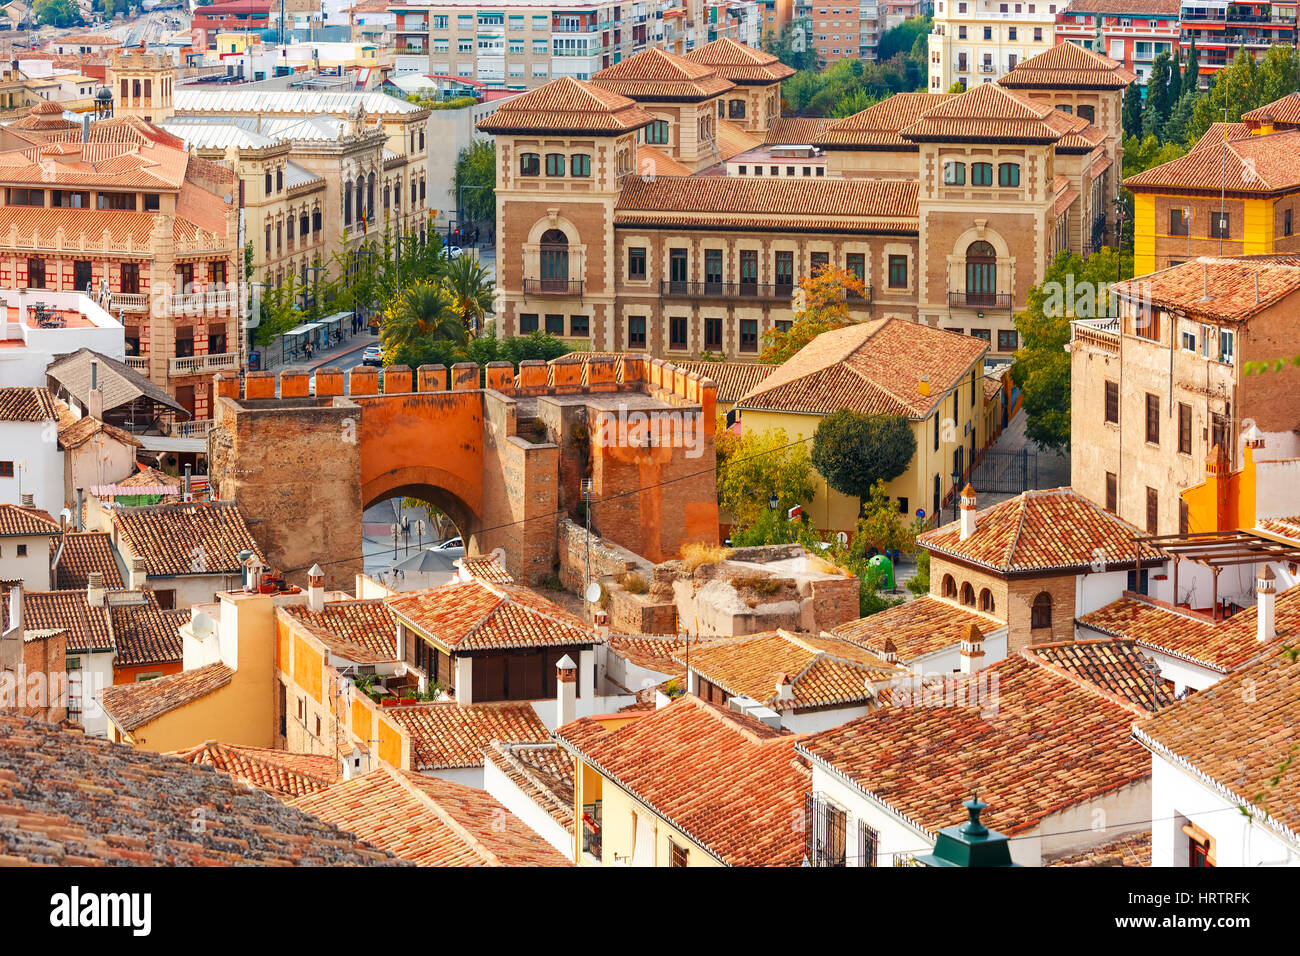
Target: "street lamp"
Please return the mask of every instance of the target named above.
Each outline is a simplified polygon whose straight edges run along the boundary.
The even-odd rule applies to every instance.
[[[952,474],[953,502],[953,518],[955,522],[959,518],[959,514],[958,510],[960,493],[959,489],[962,476],[962,471],[960,465],[955,463]]]
[[[1117,198],[1113,200],[1115,206],[1117,230],[1117,241],[1116,245],[1117,255],[1117,282],[1122,281],[1122,260],[1123,226],[1126,216],[1126,207],[1122,199]]]
[[[774,492],[772,492],[768,500],[770,509],[774,511],[779,508],[779,500],[778,495]]]

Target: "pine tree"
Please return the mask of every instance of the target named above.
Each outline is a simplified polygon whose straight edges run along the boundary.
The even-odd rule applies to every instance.
[[[1158,135],[1168,117],[1170,108],[1169,91],[1171,60],[1168,53],[1162,52],[1154,60],[1151,73],[1148,79],[1145,111],[1151,118],[1144,117],[1144,128]]]
[[[1183,81],[1179,61],[1177,48],[1175,47],[1171,53],[1170,76],[1167,91],[1167,101],[1171,110],[1181,95],[1183,87]]]
[[[1142,112],[1143,102],[1141,88],[1136,82],[1129,85],[1124,95],[1122,109],[1122,126],[1125,137],[1135,135],[1140,132],[1142,124]]]
[[[1183,84],[1184,92],[1188,89],[1199,91],[1199,62],[1194,38],[1192,40],[1185,61],[1183,73]]]

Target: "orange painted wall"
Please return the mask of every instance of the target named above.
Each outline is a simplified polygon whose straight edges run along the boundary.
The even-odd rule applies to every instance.
[[[1256,470],[1253,458],[1253,447],[1245,446],[1242,470],[1226,476],[1207,475],[1206,481],[1182,491],[1181,496],[1188,509],[1188,532],[1233,530],[1253,527],[1256,522]]]
[[[402,745],[400,732],[383,718],[378,721],[378,751],[380,759],[395,767],[402,767]]]
[[[181,661],[156,664],[149,664],[119,667],[114,665],[113,680],[114,685],[137,683],[140,674],[157,674],[161,676],[168,676],[182,672],[183,666]]]
[[[293,680],[315,700],[322,701],[322,659],[319,653],[313,653],[311,647],[296,633],[293,637],[294,644],[293,665]]]

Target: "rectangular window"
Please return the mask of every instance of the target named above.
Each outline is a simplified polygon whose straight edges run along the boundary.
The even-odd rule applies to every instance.
[[[587,337],[589,334],[589,317],[585,315],[575,315],[570,317],[570,335],[574,337]]]
[[[829,253],[823,252],[812,252],[810,255],[810,276],[816,276],[829,267]]]
[[[570,164],[570,176],[584,178],[590,177],[590,156],[587,154],[576,154],[571,157]]]
[[[846,255],[846,270],[857,277],[861,281],[865,282],[865,254],[859,253],[850,253]]]
[[[628,318],[628,349],[644,349],[646,345],[646,319],[642,316],[633,316]]]
[[[718,318],[707,318],[704,320],[705,336],[705,346],[706,350],[722,349],[722,319]]]
[[[706,290],[718,291],[723,280],[723,254],[721,249],[705,249],[705,278]]]
[[[1189,233],[1189,223],[1188,212],[1190,211],[1183,208],[1176,207],[1170,209],[1170,217],[1169,234],[1172,236],[1187,236]]]
[[[92,273],[92,265],[91,261],[79,260],[74,262],[74,290],[89,294],[91,293]]]
[[[669,279],[675,291],[685,291],[689,273],[689,250],[682,248],[671,248],[670,252],[669,271]]]
[[[908,264],[906,255],[889,255],[888,260],[888,284],[891,289],[906,289],[908,284]]]
[[[1184,403],[1179,403],[1178,408],[1178,453],[1190,455],[1192,448],[1192,418],[1190,406]]]
[[[1108,471],[1105,476],[1106,490],[1106,511],[1113,513],[1117,513],[1117,500],[1118,494],[1117,475]]]
[[[540,173],[540,157],[537,153],[526,152],[520,154],[520,175],[529,177],[538,176]]]
[[[1119,423],[1119,401],[1118,382],[1107,380],[1104,384],[1105,395],[1104,404],[1104,421],[1108,423]]]
[[[1233,331],[1220,329],[1219,334],[1219,350],[1218,361],[1227,364],[1232,364],[1234,355],[1234,342],[1235,334]]]
[[[777,251],[775,255],[775,282],[777,286],[791,287],[793,283],[793,251]]]
[[[520,319],[520,330],[521,334],[527,334],[538,330],[538,314],[521,314]]]
[[[564,154],[551,153],[546,155],[546,175],[552,177],[562,177],[565,173],[566,158]]]
[[[660,145],[668,144],[669,140],[669,125],[667,121],[661,120],[656,120],[645,127],[645,142],[649,144]]]
[[[1230,238],[1230,233],[1229,216],[1227,212],[1213,212],[1211,215],[1211,225],[1210,234],[1212,238]]]
[[[545,330],[547,334],[562,336],[564,333],[564,316],[556,314],[547,314],[545,317]]]
[[[1291,236],[1293,231],[1292,213],[1292,209],[1285,209],[1283,215],[1283,236]]]
[[[740,340],[739,349],[743,352],[756,352],[758,348],[758,325],[757,320],[740,320],[739,326]]]
[[[739,253],[741,294],[753,294],[757,283],[758,267],[757,251],[751,250],[743,250]]]
[[[998,330],[997,347],[999,352],[1013,352],[1017,350],[1018,346],[1018,334],[1016,330]]]
[[[986,163],[980,162],[971,164],[971,186],[991,186],[993,182],[993,167],[991,163]]]
[[[688,850],[685,848],[670,840],[670,867],[686,867],[688,864]]]
[[[669,345],[670,349],[679,350],[685,350],[687,347],[687,335],[688,321],[686,317],[671,317],[669,321],[670,323],[670,336]]]
[[[1145,438],[1146,442],[1159,445],[1160,440],[1160,423],[1159,419],[1160,409],[1160,401],[1158,395],[1146,393],[1146,411]]]
[[[43,259],[32,258],[27,260],[27,286],[30,288],[41,289],[45,289],[45,263]]]
[[[1158,493],[1156,489],[1151,487],[1146,487],[1146,530],[1148,534],[1153,535],[1158,534]]]
[[[1185,330],[1181,332],[1181,346],[1184,351],[1195,354],[1197,350],[1196,336],[1195,332]]]
[[[638,281],[646,279],[646,249],[642,247],[629,247],[628,252],[628,279]]]

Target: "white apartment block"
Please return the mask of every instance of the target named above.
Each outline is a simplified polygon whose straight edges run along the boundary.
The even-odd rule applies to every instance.
[[[680,55],[723,35],[751,43],[760,19],[756,0],[720,3],[703,0],[504,0],[432,0],[428,2],[392,3],[388,9],[395,14],[396,53],[407,57],[427,54],[429,74],[476,80],[491,88],[530,89],[566,75],[582,80],[648,47],[657,46]]]
[[[929,38],[929,88],[931,92],[945,92],[959,81],[968,89],[975,83],[995,81],[1024,61],[1055,46],[1055,15],[1067,6],[1066,0],[1051,3],[995,0],[935,0],[933,31]]]

